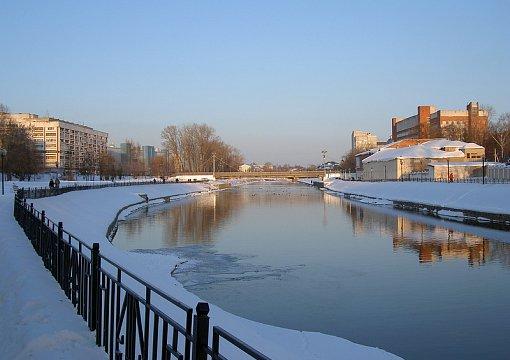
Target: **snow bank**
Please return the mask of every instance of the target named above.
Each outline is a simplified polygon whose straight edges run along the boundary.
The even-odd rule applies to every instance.
[[[363,196],[386,200],[406,201],[419,203],[429,205],[439,206],[461,210],[468,210],[493,213],[498,214],[510,214],[510,202],[504,200],[510,198],[510,185],[502,184],[453,183],[415,182],[360,182],[335,180],[325,183],[326,189],[338,192]]]
[[[0,359],[76,359],[83,360],[108,358],[103,350],[95,345],[93,333],[88,330],[86,322],[78,315],[72,305],[50,273],[45,269],[41,260],[37,255],[25,235],[12,216],[13,200],[12,195],[0,196],[0,265],[0,327],[2,331],[0,338]]]
[[[124,265],[136,274],[190,306],[194,307],[200,299],[186,290],[170,274],[171,270],[183,260],[175,256],[128,252],[118,249],[108,242],[105,235],[108,226],[114,218],[117,211],[124,206],[141,201],[138,194],[145,193],[150,198],[181,194],[196,191],[207,191],[211,189],[208,184],[163,184],[159,185],[134,186],[70,192],[59,196],[33,200],[35,208],[45,211],[50,219],[63,222],[65,228],[84,241],[100,243],[101,252],[108,257]],[[395,359],[399,357],[379,349],[361,345],[333,336],[318,333],[304,332],[271,326],[244,319],[226,312],[212,304],[210,313],[212,325],[218,325],[229,331],[270,357],[276,359]],[[235,353],[225,344],[226,356],[235,359],[239,357],[239,353]],[[36,266],[42,266],[39,261]]]

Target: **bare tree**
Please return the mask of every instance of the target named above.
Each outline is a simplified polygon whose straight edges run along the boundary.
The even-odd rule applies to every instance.
[[[225,143],[215,134],[215,130],[211,127],[205,124],[191,124],[178,127],[174,125],[168,126],[162,131],[162,141],[171,161],[173,168],[178,172],[209,172],[213,170],[213,158],[216,159],[216,171],[235,171],[243,160],[242,156],[237,149]]]
[[[510,140],[510,112],[501,114],[496,121],[492,122],[490,125],[490,129],[489,133],[499,147],[501,159],[503,162],[505,159],[505,151],[509,144]]]
[[[444,127],[441,132],[442,137],[447,138],[445,139],[453,140],[466,141],[468,137],[467,130],[465,126],[461,124],[451,124]]]
[[[142,153],[140,145],[132,140],[126,140],[126,146],[125,153],[122,154],[121,159],[122,169],[124,173],[135,177],[143,175],[145,166],[144,166]]]
[[[37,149],[35,142],[30,136],[28,129],[18,124],[11,120],[8,108],[4,105],[0,103],[0,147],[7,150],[5,165],[4,170],[9,179],[13,175],[22,180],[29,179],[34,174],[38,173],[43,168],[43,160],[40,153]]]
[[[115,160],[112,155],[109,154],[105,152],[105,153],[101,154],[99,158],[98,169],[99,174],[101,178],[102,179],[106,179],[104,178],[115,176],[116,174],[116,165]]]

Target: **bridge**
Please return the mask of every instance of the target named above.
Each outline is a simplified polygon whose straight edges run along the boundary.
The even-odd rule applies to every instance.
[[[217,179],[247,178],[271,179],[278,178],[293,179],[293,180],[301,178],[322,178],[324,175],[324,171],[272,171],[250,172],[211,172],[179,173],[174,175],[177,177],[209,176],[213,175]]]

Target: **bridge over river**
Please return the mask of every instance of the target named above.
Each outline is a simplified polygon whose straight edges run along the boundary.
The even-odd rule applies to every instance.
[[[324,171],[273,171],[251,172],[206,172],[184,173],[180,173],[175,175],[179,177],[206,176],[213,176],[217,179],[245,178],[284,178],[288,179],[311,178],[316,178],[324,176]]]

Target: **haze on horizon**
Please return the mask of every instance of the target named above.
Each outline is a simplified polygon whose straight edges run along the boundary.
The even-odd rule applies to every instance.
[[[160,131],[167,125],[197,122],[210,124],[224,140],[240,149],[247,161],[301,164],[319,163],[322,149],[328,149],[328,160],[337,160],[350,146],[350,134],[353,129],[372,131],[382,139],[390,137],[390,117],[413,115],[418,104],[433,104],[439,108],[464,109],[469,100],[493,105],[498,113],[510,111],[510,70],[510,28],[507,21],[510,5],[508,1],[354,1],[349,4],[335,1],[311,2],[290,1],[161,3],[63,2],[12,1],[3,3],[0,25],[0,100],[14,112],[28,112],[49,115],[88,125],[109,132],[111,141],[118,143],[129,137],[143,144],[160,145]]]

